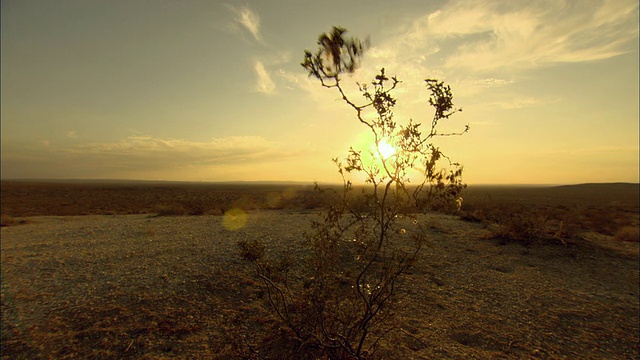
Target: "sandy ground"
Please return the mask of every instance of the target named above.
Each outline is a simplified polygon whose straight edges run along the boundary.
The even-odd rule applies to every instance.
[[[243,341],[256,342],[263,330],[262,325],[271,321],[249,264],[239,258],[236,244],[240,239],[263,238],[272,254],[302,252],[303,235],[316,213],[265,211],[249,213],[243,226],[225,224],[222,216],[153,217],[148,215],[55,217],[33,217],[30,224],[2,228],[2,359],[113,358],[235,359]],[[489,239],[489,231],[484,224],[463,222],[452,216],[432,214],[421,216],[419,222],[429,229],[430,245],[400,287],[402,296],[398,304],[400,329],[391,333],[378,357],[390,359],[515,359],[528,358],[561,359],[638,359],[638,243],[615,242],[612,237],[591,233],[580,234],[563,245],[560,241],[526,246]]]

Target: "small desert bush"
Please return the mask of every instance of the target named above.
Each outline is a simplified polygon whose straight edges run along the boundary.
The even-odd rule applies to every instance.
[[[461,220],[469,222],[482,222],[488,219],[487,218],[487,217],[483,211],[479,209],[468,211],[470,210],[461,210],[458,212],[458,216],[459,216]]]
[[[494,236],[504,241],[513,241],[528,244],[546,237],[546,230],[548,219],[542,214],[527,211],[513,213],[505,212],[497,219],[497,226],[494,232]]]
[[[18,225],[27,224],[32,223],[32,221],[25,219],[21,219],[19,220],[10,215],[6,214],[2,214],[1,216],[1,220],[0,225],[2,227]]]
[[[204,215],[222,216],[225,212],[222,208],[218,207],[212,207],[207,210],[206,211]]]
[[[615,233],[614,237],[615,239],[620,241],[635,242],[639,242],[640,235],[639,228],[636,226],[624,226]]]
[[[493,230],[492,237],[500,239],[505,242],[510,241],[528,244],[534,241],[556,239],[562,242],[566,239],[574,238],[579,231],[584,228],[578,218],[580,212],[567,208],[540,206],[525,206],[520,203],[478,200],[464,204],[457,213],[461,220],[472,222],[481,222]]]
[[[154,211],[157,215],[158,216],[179,216],[186,215],[187,211],[184,206],[177,204],[164,204],[162,205],[158,205],[154,210]]]
[[[1,218],[0,226],[4,227],[8,226],[17,225],[18,223],[18,221],[14,218],[11,216],[7,214],[3,214],[2,213]]]
[[[466,132],[442,134],[437,131],[437,125],[460,110],[453,107],[451,88],[438,80],[426,79],[426,86],[431,93],[429,101],[435,112],[425,132],[421,125],[411,120],[404,124],[395,122],[392,111],[397,101],[392,94],[400,81],[381,70],[369,84],[357,84],[363,99],[359,106],[344,93],[341,74],[354,72],[365,46],[360,40],[343,38],[344,29],[334,27],[331,33],[322,34],[318,40],[318,53],[306,51],[302,66],[325,87],[337,89],[344,101],[356,112],[357,120],[369,129],[374,140],[373,151],[350,148],[344,160],[333,158],[342,179],[342,187],[337,191],[315,187],[323,194],[335,194],[304,239],[304,256],[295,259],[271,254],[259,240],[238,242],[240,254],[253,265],[268,305],[278,321],[270,336],[259,340],[252,348],[257,358],[316,359],[373,359],[380,348],[380,341],[390,330],[399,328],[394,306],[402,281],[427,241],[427,230],[413,218],[414,213],[436,208],[447,211],[458,208],[461,201],[458,193],[467,186],[461,182],[462,166],[453,162],[431,143],[433,137],[443,135],[460,135]],[[351,179],[354,174],[364,175],[366,186],[354,186]],[[410,174],[417,171],[421,178],[417,185],[409,185]],[[384,153],[383,145],[394,147],[394,154]],[[270,203],[281,207],[278,197],[272,195]]]
[[[559,239],[568,239],[573,238],[577,235],[578,231],[578,227],[570,220],[560,220],[550,221],[549,224],[551,226],[551,230],[554,231],[553,237]]]
[[[201,201],[191,201],[189,202],[184,204],[186,214],[188,215],[192,215],[197,216],[206,214],[208,209],[205,203]]]
[[[456,214],[464,221],[472,222],[495,223],[500,216],[505,211],[498,206],[499,205],[493,203],[490,199],[470,199],[472,200],[465,199]]]
[[[255,197],[246,195],[248,196],[242,196],[236,199],[231,202],[229,208],[238,208],[247,211],[259,209],[263,207],[264,201]]]
[[[609,209],[600,208],[593,206],[591,206],[582,212],[583,220],[585,227],[596,232],[607,235],[614,235],[616,231],[619,227],[618,220],[615,213]]]

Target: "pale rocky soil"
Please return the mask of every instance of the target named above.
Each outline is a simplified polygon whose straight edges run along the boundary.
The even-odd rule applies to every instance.
[[[239,258],[236,243],[241,239],[260,238],[269,244],[269,251],[296,254],[310,223],[318,214],[280,211],[250,212],[246,226],[234,232],[224,229],[221,216],[157,217],[138,215],[58,217],[33,217],[30,224],[2,228],[2,359],[123,358],[234,359],[242,343],[241,337],[260,333],[260,324],[268,322],[250,265]],[[429,229],[431,244],[400,289],[406,294],[399,304],[401,330],[391,332],[380,357],[390,359],[564,359],[638,359],[638,243],[615,242],[611,237],[588,232],[563,244],[559,241],[527,246],[488,239],[489,230],[483,224],[463,222],[452,216],[429,214],[418,219]]]

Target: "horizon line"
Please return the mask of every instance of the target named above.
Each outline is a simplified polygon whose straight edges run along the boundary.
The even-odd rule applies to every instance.
[[[244,184],[249,185],[256,184],[301,185],[312,185],[316,184],[342,186],[343,184],[339,182],[332,182],[309,180],[310,181],[296,180],[156,180],[134,179],[75,178],[2,178],[0,181],[33,182],[80,183],[84,182],[89,183],[163,183],[188,184],[221,184]],[[494,186],[517,187],[549,187],[560,186],[583,185],[606,184],[610,185],[619,184],[640,185],[638,182],[616,181],[608,181],[604,182],[591,182],[569,183],[468,183],[467,186]],[[365,184],[353,184],[357,186]]]

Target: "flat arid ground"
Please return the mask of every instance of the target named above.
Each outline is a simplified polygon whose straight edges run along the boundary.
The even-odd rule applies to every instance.
[[[319,218],[321,201],[308,187],[276,185],[251,186],[3,182],[2,187],[2,359],[239,359],[248,354],[247,344],[257,347],[275,321],[251,265],[239,256],[237,241],[261,238],[267,245],[268,254],[303,255],[311,221]],[[435,212],[418,216],[418,224],[428,230],[429,245],[399,286],[394,307],[398,326],[381,341],[380,359],[638,359],[639,336],[638,184],[605,184],[547,188],[468,188],[462,211],[446,214]],[[231,208],[242,208],[248,216],[245,225],[231,231],[224,213]]]

